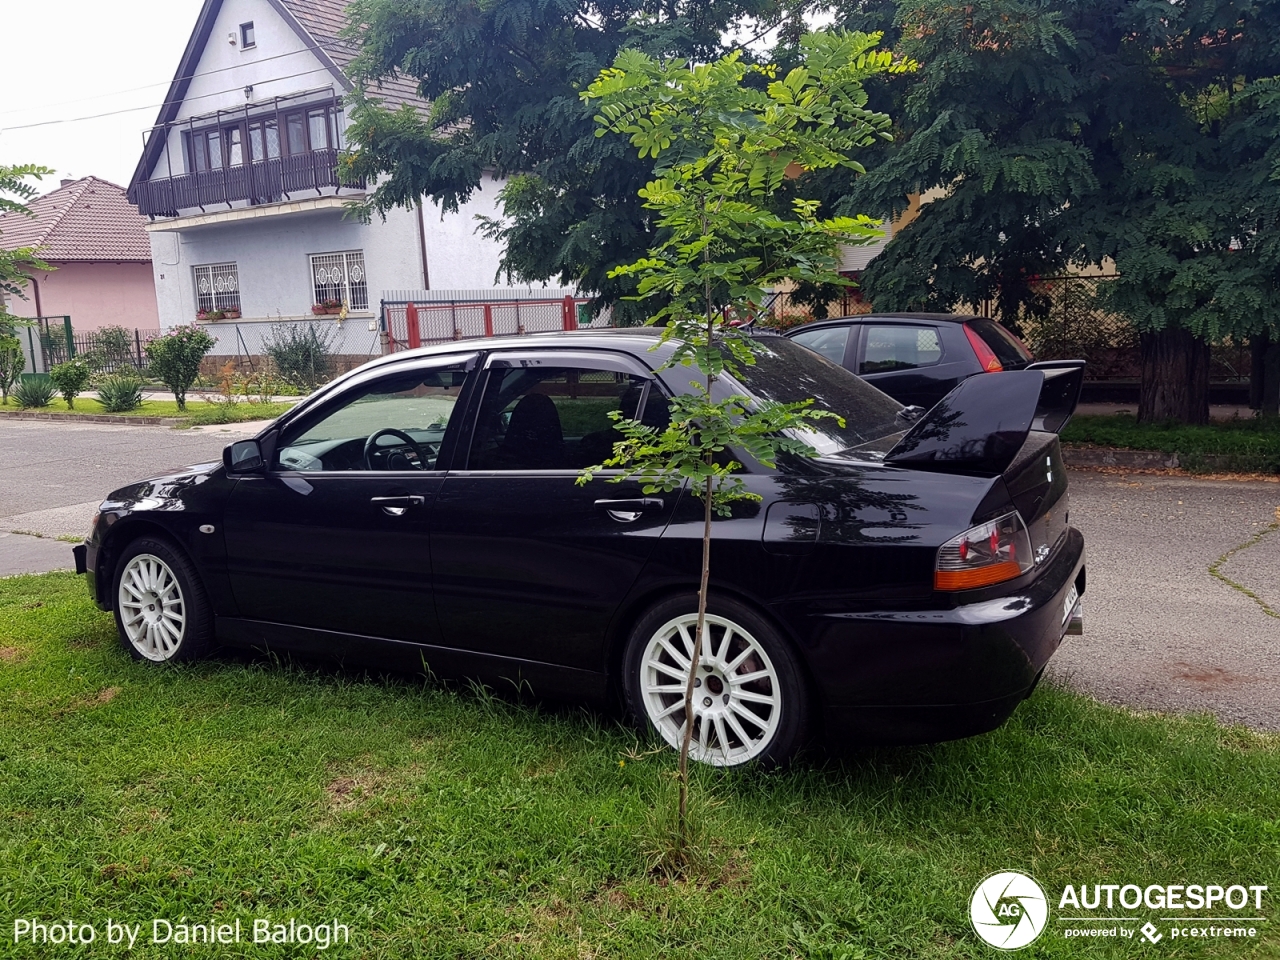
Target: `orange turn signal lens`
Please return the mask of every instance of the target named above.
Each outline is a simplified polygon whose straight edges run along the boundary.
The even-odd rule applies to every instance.
[[[1023,571],[1017,562],[1005,561],[990,566],[964,571],[935,571],[935,589],[945,591],[963,590],[986,586],[1018,577]]]

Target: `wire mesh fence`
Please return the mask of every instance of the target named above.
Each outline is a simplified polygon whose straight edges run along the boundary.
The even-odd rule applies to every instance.
[[[1138,380],[1141,374],[1140,335],[1124,316],[1105,309],[1098,300],[1101,287],[1115,279],[1115,275],[1049,277],[1039,281],[1035,289],[1048,303],[1047,311],[1037,315],[1025,310],[1018,320],[1022,335],[1038,359],[1084,359],[1088,361],[1087,376],[1089,380]],[[1221,382],[1248,382],[1250,375],[1250,348],[1247,340],[1226,338],[1211,344],[1211,379]]]
[[[93,331],[75,332],[63,317],[40,318],[40,341],[46,364],[51,367],[74,358],[82,358],[95,372],[114,373],[124,370],[141,371],[146,367],[146,345],[161,333],[158,329],[127,328],[122,326],[110,326]]]

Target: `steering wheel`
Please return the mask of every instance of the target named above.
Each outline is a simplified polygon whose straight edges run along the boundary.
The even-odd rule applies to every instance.
[[[383,435],[390,435],[402,440],[405,445],[409,446],[418,458],[418,469],[426,469],[427,457],[418,443],[405,432],[395,428],[383,428],[370,435],[364,444],[363,458],[365,468],[369,470],[379,469],[373,465],[372,457],[377,447],[377,442]],[[389,465],[386,469],[392,469]]]

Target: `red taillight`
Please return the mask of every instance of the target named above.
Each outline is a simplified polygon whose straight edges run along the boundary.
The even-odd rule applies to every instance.
[[[934,585],[938,591],[958,591],[996,584],[1019,576],[1031,569],[1033,565],[1028,532],[1019,514],[1015,511],[971,529],[941,545],[936,558]]]
[[[966,335],[977,357],[978,361],[984,372],[1003,372],[1003,366],[996,355],[980,336],[966,323],[963,328]]]

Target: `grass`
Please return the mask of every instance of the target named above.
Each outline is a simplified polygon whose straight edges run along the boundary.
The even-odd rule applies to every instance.
[[[812,760],[782,774],[698,772],[698,816],[707,836],[705,874],[693,881],[672,881],[647,870],[664,823],[649,810],[675,763],[665,752],[649,752],[622,727],[581,710],[549,711],[420,683],[231,658],[167,670],[133,663],[119,650],[110,619],[89,605],[82,581],[67,573],[0,579],[0,953],[18,958],[54,955],[11,942],[13,918],[73,918],[80,922],[173,920],[336,919],[350,926],[352,941],[323,955],[340,957],[985,958],[995,956],[968,928],[967,901],[977,881],[999,868],[1026,870],[1054,895],[1064,883],[1240,883],[1269,885],[1260,940],[1091,941],[1087,948],[1047,932],[1022,957],[1274,957],[1280,954],[1274,898],[1280,887],[1280,739],[1195,718],[1140,716],[1043,686],[1001,731],[962,742]],[[142,939],[129,956],[314,956],[287,946],[144,946]],[[100,940],[93,956],[124,955]]]
[[[181,418],[185,421],[181,426],[192,426],[274,419],[293,406],[290,402],[268,403],[240,401],[231,405],[189,396],[186,412],[180,411],[175,400],[144,400],[141,406],[131,411],[111,414],[128,417],[152,417]],[[56,397],[47,407],[35,409],[29,412],[59,414],[107,414],[100,402],[90,396],[77,397],[75,409],[68,408],[64,400]],[[20,410],[14,402],[0,406],[0,415]]]
[[[1280,418],[1272,417],[1216,421],[1208,425],[1156,424],[1139,424],[1133,415],[1123,413],[1103,416],[1076,416],[1061,434],[1063,442],[1092,444],[1129,449],[1158,451],[1168,454],[1178,453],[1181,466],[1193,472],[1209,472],[1220,471],[1270,473],[1280,472]]]

